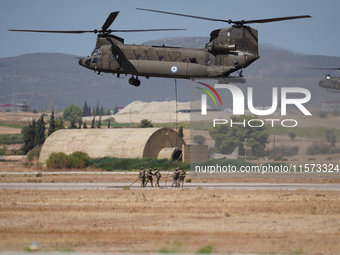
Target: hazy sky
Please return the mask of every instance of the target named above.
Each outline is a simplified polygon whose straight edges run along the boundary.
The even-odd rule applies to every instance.
[[[116,35],[125,38],[125,44],[141,44],[146,41],[167,37],[190,36],[208,36],[212,30],[230,26],[226,23],[214,22],[135,10],[136,7],[153,9],[214,18],[240,20],[256,19],[309,14],[313,18],[262,24],[251,24],[255,29],[259,30],[259,44],[269,44],[299,53],[334,56],[340,56],[340,0],[244,0],[240,1],[230,0],[170,0],[165,1],[159,0],[95,0],[0,0],[0,58],[38,52],[56,52],[84,56],[89,55],[95,45],[96,35],[92,34],[72,35],[26,33],[10,32],[6,29],[79,30],[100,29],[110,12],[120,11],[119,15],[111,27],[113,29],[181,28],[188,29],[185,31],[134,33],[117,33]]]

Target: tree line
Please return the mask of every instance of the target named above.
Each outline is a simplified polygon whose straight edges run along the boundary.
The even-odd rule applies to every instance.
[[[110,115],[115,114],[118,112],[118,106],[115,105],[113,110],[112,110],[109,108],[104,108],[103,106],[99,106],[99,100],[97,103],[95,107],[87,104],[87,102],[85,99],[84,105],[82,111],[82,115],[83,117],[92,116],[106,116]]]

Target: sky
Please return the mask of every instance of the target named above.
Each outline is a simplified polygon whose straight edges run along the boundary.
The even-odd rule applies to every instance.
[[[231,26],[226,23],[201,20],[136,10],[137,7],[220,19],[247,20],[300,15],[311,15],[312,18],[261,24],[252,24],[251,26],[259,31],[259,44],[267,44],[304,54],[335,56],[340,57],[340,0],[244,0],[240,1],[230,0],[142,0],[95,0],[0,0],[0,58],[40,52],[72,54],[78,56],[88,56],[95,46],[96,35],[92,34],[47,34],[10,32],[6,29],[77,30],[87,30],[100,29],[110,12],[121,11],[110,29],[142,29],[165,28],[177,28],[188,29],[184,31],[129,33],[116,33],[117,36],[124,38],[126,44],[141,44],[147,41],[168,37],[199,36],[209,36],[211,31],[221,28]]]

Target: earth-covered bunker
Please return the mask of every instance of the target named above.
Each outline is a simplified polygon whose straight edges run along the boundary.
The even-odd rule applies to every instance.
[[[87,153],[92,158],[110,157],[123,158],[158,158],[158,154],[165,148],[176,148],[176,153],[170,153],[171,157],[178,157],[181,155],[182,145],[186,143],[184,141],[177,132],[169,128],[122,128],[118,129],[64,129],[56,131],[46,139],[41,151],[39,161],[44,164],[52,152],[63,152],[67,154],[70,154],[76,151],[82,151]]]

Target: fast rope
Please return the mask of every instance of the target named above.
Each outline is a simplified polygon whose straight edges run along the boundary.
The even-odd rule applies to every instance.
[[[178,116],[178,104],[177,87],[177,79],[175,79],[175,98],[176,102],[175,109],[175,117],[176,115],[175,128],[176,132],[177,132]],[[168,172],[166,178],[166,180],[164,186],[165,188],[167,184],[168,175],[169,177],[169,172],[171,168],[172,164],[174,160],[172,156],[168,169]],[[178,146],[177,141],[177,134],[175,137],[176,141],[175,139],[175,144],[176,148]]]
[[[131,186],[136,182],[137,182],[138,179],[139,181],[139,175],[136,180],[128,186],[130,187]]]

